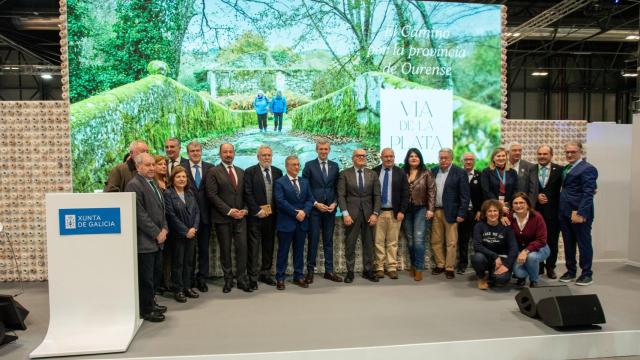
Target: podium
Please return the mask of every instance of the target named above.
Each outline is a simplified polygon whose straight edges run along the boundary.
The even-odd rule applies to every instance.
[[[126,351],[142,322],[139,316],[138,291],[135,193],[98,193],[94,194],[46,194],[46,229],[47,237],[50,320],[46,336],[42,343],[30,354],[31,358],[122,352]]]

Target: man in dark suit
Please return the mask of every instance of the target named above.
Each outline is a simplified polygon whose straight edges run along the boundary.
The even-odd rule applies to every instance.
[[[397,257],[398,241],[400,229],[406,210],[409,204],[409,187],[406,173],[400,168],[395,165],[395,155],[393,149],[389,148],[384,148],[381,153],[382,164],[373,169],[378,176],[381,188],[381,211],[376,225],[375,232],[376,278],[383,278],[385,273],[384,268],[386,260],[386,270],[390,279],[398,279],[397,268]]]
[[[359,235],[361,239],[362,247],[363,277],[373,282],[379,281],[373,270],[373,259],[374,255],[373,246],[373,230],[376,225],[381,208],[380,183],[374,171],[366,168],[366,151],[362,149],[355,149],[352,156],[353,166],[344,170],[340,174],[338,184],[338,203],[343,214],[343,220],[346,227],[345,234],[345,252],[347,267],[347,274],[344,280],[346,284],[354,281],[355,255],[355,247]]]
[[[439,166],[431,170],[436,182],[436,209],[434,215],[432,227],[431,242],[436,263],[436,267],[432,271],[433,276],[446,272],[446,279],[453,279],[455,275],[454,269],[456,265],[458,235],[457,226],[464,221],[470,201],[468,175],[464,170],[452,164],[453,152],[450,148],[444,148],[439,151]],[[446,258],[445,255],[445,239],[446,241]]]
[[[304,246],[308,228],[308,216],[315,203],[307,179],[298,176],[300,165],[297,156],[291,155],[286,158],[285,163],[287,174],[276,181],[274,193],[278,210],[277,224],[278,238],[278,251],[276,265],[276,285],[278,290],[285,290],[284,283],[288,261],[289,249],[293,246],[293,262],[294,268],[293,283],[303,288],[307,288],[308,284],[304,278]]]
[[[206,180],[206,174],[214,165],[202,160],[202,145],[196,141],[192,141],[187,146],[187,150],[189,159],[182,159],[181,165],[187,170],[188,182],[188,186],[196,196],[196,199],[200,213],[200,221],[197,234],[197,266],[192,283],[202,292],[207,292],[208,290],[206,279],[209,275],[209,247],[211,236],[211,222],[209,204],[205,188]]]
[[[180,140],[174,137],[170,137],[172,138],[167,139],[165,143],[165,153],[168,159],[167,164],[167,177],[170,177],[172,171],[175,166],[179,165],[183,165],[187,159],[182,158],[180,155],[181,148],[181,144]]]
[[[466,173],[468,180],[471,200],[468,206],[465,218],[463,222],[458,224],[458,242],[457,247],[458,255],[458,259],[455,272],[461,275],[465,274],[469,259],[468,257],[469,241],[473,236],[473,230],[480,217],[480,211],[483,200],[483,192],[480,181],[480,177],[481,173],[475,169],[475,154],[468,152],[463,154],[462,160],[463,164],[463,169]]]
[[[143,319],[153,322],[160,322],[164,320],[163,313],[167,308],[156,306],[154,300],[154,270],[156,262],[161,261],[161,249],[167,237],[168,227],[165,215],[163,198],[153,179],[155,175],[155,160],[150,154],[142,153],[134,157],[137,173],[128,183],[125,189],[126,192],[136,192],[137,248],[138,254],[138,278],[140,313]]]
[[[339,168],[337,163],[328,159],[330,148],[329,142],[325,140],[316,142],[316,150],[318,158],[307,162],[304,167],[302,176],[308,180],[316,203],[310,214],[310,223],[307,252],[307,274],[305,280],[309,283],[313,283],[320,234],[322,232],[324,260],[324,278],[336,282],[342,282],[342,278],[333,272],[333,236],[337,204],[336,191],[339,172]]]
[[[538,164],[530,171],[530,183],[529,187],[530,191],[529,197],[533,207],[543,216],[547,230],[547,243],[550,248],[550,254],[545,263],[540,263],[540,270],[542,274],[546,267],[547,275],[550,279],[557,279],[555,269],[558,252],[558,242],[560,229],[559,220],[559,201],[560,191],[562,184],[562,167],[552,162],[553,155],[553,151],[551,147],[547,145],[540,145],[537,150],[537,158]]]
[[[223,271],[225,283],[223,287],[224,294],[230,292],[234,285],[233,279],[231,250],[232,242],[235,249],[237,287],[246,292],[252,292],[246,273],[247,256],[246,235],[246,217],[248,213],[244,201],[244,171],[238,167],[234,166],[235,151],[232,144],[226,143],[219,146],[219,152],[221,160],[220,164],[209,169],[207,173],[205,186],[208,199],[211,205],[211,220],[215,227],[220,251],[220,260]]]
[[[249,211],[248,220],[248,257],[247,268],[250,284],[253,290],[257,290],[258,286],[257,281],[259,280],[264,283],[273,286],[277,284],[270,275],[273,262],[276,210],[273,193],[276,180],[282,177],[282,171],[276,167],[272,166],[272,150],[269,146],[263,145],[258,148],[257,153],[258,164],[247,168],[245,172],[245,201]],[[262,249],[261,266],[258,261],[260,244]]]
[[[525,192],[526,194],[530,193],[529,185],[529,181],[530,177],[529,174],[531,169],[536,165],[523,159],[521,159],[522,155],[522,145],[517,142],[511,142],[507,148],[509,156],[509,162],[511,163],[511,167],[515,170],[518,175],[518,184],[517,191]]]
[[[129,144],[129,156],[128,160],[117,165],[111,170],[104,188],[103,192],[124,192],[127,184],[137,173],[135,162],[134,160],[139,154],[148,152],[148,147],[146,143],[140,140],[135,140]]]
[[[576,281],[576,285],[589,285],[593,282],[592,277],[592,264],[593,254],[591,230],[594,217],[594,209],[593,200],[597,186],[598,171],[594,166],[582,159],[582,144],[578,142],[570,142],[565,145],[565,154],[568,164],[563,171],[564,178],[559,201],[560,227],[563,237],[565,257],[567,272],[560,277],[560,281],[569,282],[576,278],[576,245],[580,252],[579,264],[581,269],[581,275]]]

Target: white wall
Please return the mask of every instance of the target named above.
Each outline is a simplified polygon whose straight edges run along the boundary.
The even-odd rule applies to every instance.
[[[629,232],[630,219],[628,213],[631,201],[631,163],[632,125],[609,123],[590,123],[587,127],[587,141],[586,145],[587,161],[594,165],[598,170],[599,175],[597,183],[598,189],[595,199],[595,218],[592,231],[594,251],[594,260],[619,260],[628,258]],[[640,223],[636,220],[636,227]]]
[[[631,179],[636,180],[631,183],[630,207],[629,216],[629,224],[630,224],[628,236],[628,260],[636,265],[640,266],[640,182],[636,181],[640,178],[640,156],[632,157],[631,170]],[[632,142],[631,154],[640,154],[640,114],[635,114],[632,127]]]

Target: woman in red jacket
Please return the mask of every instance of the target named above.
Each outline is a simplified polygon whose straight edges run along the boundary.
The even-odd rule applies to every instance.
[[[532,208],[531,203],[527,195],[522,192],[518,192],[513,197],[511,204],[512,212],[509,216],[510,225],[515,235],[519,250],[514,269],[514,273],[517,278],[517,285],[524,286],[527,276],[530,281],[530,287],[534,287],[538,286],[539,272],[539,264],[545,260],[550,254],[550,249],[547,244],[547,229],[543,217]]]

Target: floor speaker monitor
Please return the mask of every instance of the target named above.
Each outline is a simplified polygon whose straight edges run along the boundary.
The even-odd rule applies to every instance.
[[[606,322],[603,310],[598,298],[594,293],[589,295],[558,296],[542,299],[538,304],[538,313],[544,323],[550,327],[559,328],[587,327],[597,324],[602,324]]]
[[[561,286],[546,286],[531,288],[524,288],[516,295],[515,299],[521,312],[530,317],[534,317],[538,316],[537,305],[543,299],[556,296],[568,296],[572,294],[568,286],[563,285]]]

